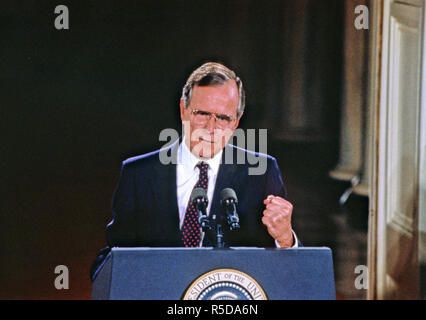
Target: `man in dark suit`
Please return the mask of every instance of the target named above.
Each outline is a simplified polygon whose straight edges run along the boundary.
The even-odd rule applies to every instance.
[[[210,201],[206,212],[220,213],[220,192],[225,188],[233,188],[238,196],[238,210],[241,228],[235,231],[224,230],[224,243],[230,246],[280,247],[284,248],[298,246],[298,241],[291,227],[292,204],[286,200],[286,190],[276,161],[272,156],[251,152],[226,143],[235,131],[243,114],[245,102],[245,95],[241,80],[229,68],[217,63],[206,63],[194,71],[188,79],[183,91],[180,103],[180,113],[184,128],[184,136],[166,148],[144,155],[128,159],[123,164],[119,181],[112,203],[113,219],[107,227],[106,236],[108,247],[101,251],[92,267],[91,274],[92,281],[111,247],[190,247],[211,246],[214,240],[210,234],[204,234],[200,227],[195,210],[189,200],[192,190],[196,187],[204,188]],[[262,174],[250,174],[253,167],[247,159],[252,156],[266,163],[266,171]],[[168,154],[175,161],[165,164],[164,159]]]

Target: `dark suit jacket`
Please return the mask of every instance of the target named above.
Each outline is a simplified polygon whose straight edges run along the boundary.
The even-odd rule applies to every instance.
[[[99,268],[109,251],[111,247],[179,247],[183,245],[179,228],[179,220],[176,184],[176,164],[165,165],[160,162],[159,157],[160,150],[151,153],[128,159],[123,162],[120,179],[114,195],[112,204],[113,220],[107,225],[106,236],[108,247],[102,250],[92,267],[91,276],[93,281]],[[274,239],[269,235],[261,220],[264,207],[263,200],[270,194],[286,198],[286,189],[275,158],[270,156],[245,150],[228,144],[223,153],[222,163],[219,168],[217,179],[211,206],[211,212],[219,213],[221,209],[220,204],[220,191],[225,188],[231,188],[235,190],[238,198],[237,208],[240,219],[240,229],[235,231],[224,230],[224,240],[227,246],[275,247]],[[267,161],[267,169],[264,175],[249,175],[247,170],[251,167],[257,167],[258,164],[251,165],[246,157],[250,155],[260,157]],[[243,164],[226,164],[224,160],[226,152],[231,152],[235,163],[240,159],[245,159]],[[162,151],[167,151],[170,156],[176,155],[180,139]],[[207,235],[204,239],[203,246],[211,246],[211,240]]]

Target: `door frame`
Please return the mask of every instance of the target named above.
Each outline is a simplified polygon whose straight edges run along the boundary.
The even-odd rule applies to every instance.
[[[369,61],[368,108],[370,115],[370,123],[372,135],[369,140],[370,158],[370,183],[371,189],[369,211],[368,249],[367,263],[369,272],[369,284],[367,294],[367,299],[387,299],[389,289],[387,283],[386,264],[387,244],[386,230],[387,222],[386,211],[378,207],[385,203],[383,192],[380,188],[383,183],[382,178],[384,174],[384,159],[379,157],[379,153],[387,146],[380,134],[386,122],[387,110],[383,109],[386,102],[384,96],[386,88],[382,87],[388,82],[381,80],[388,77],[387,70],[381,67],[387,65],[388,53],[383,51],[388,49],[388,23],[384,23],[384,19],[390,15],[391,0],[371,0],[371,19]],[[426,9],[425,0],[402,0],[397,2],[415,6],[422,6],[422,37],[421,51],[420,100],[419,141],[418,170],[418,198],[413,199],[418,209],[418,229],[413,231],[418,233],[418,259],[420,267],[426,263],[426,168],[426,84],[426,73],[425,69],[426,54],[424,48],[426,41],[426,32],[425,25]],[[424,284],[420,283],[420,290],[424,292]]]

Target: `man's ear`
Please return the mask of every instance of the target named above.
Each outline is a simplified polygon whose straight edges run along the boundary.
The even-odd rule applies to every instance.
[[[238,128],[239,122],[243,114],[242,112],[237,119],[234,125],[234,128],[232,129],[236,130],[237,126]]]
[[[182,123],[184,121],[184,117],[185,105],[184,101],[181,97],[180,102],[180,113]]]

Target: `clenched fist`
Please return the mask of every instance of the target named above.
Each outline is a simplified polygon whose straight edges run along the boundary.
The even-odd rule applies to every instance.
[[[291,222],[291,217],[293,209],[293,205],[288,201],[280,197],[272,195],[270,195],[263,201],[266,207],[263,212],[262,223],[266,226],[269,233],[278,243],[281,248],[285,248],[292,247],[294,243]]]

